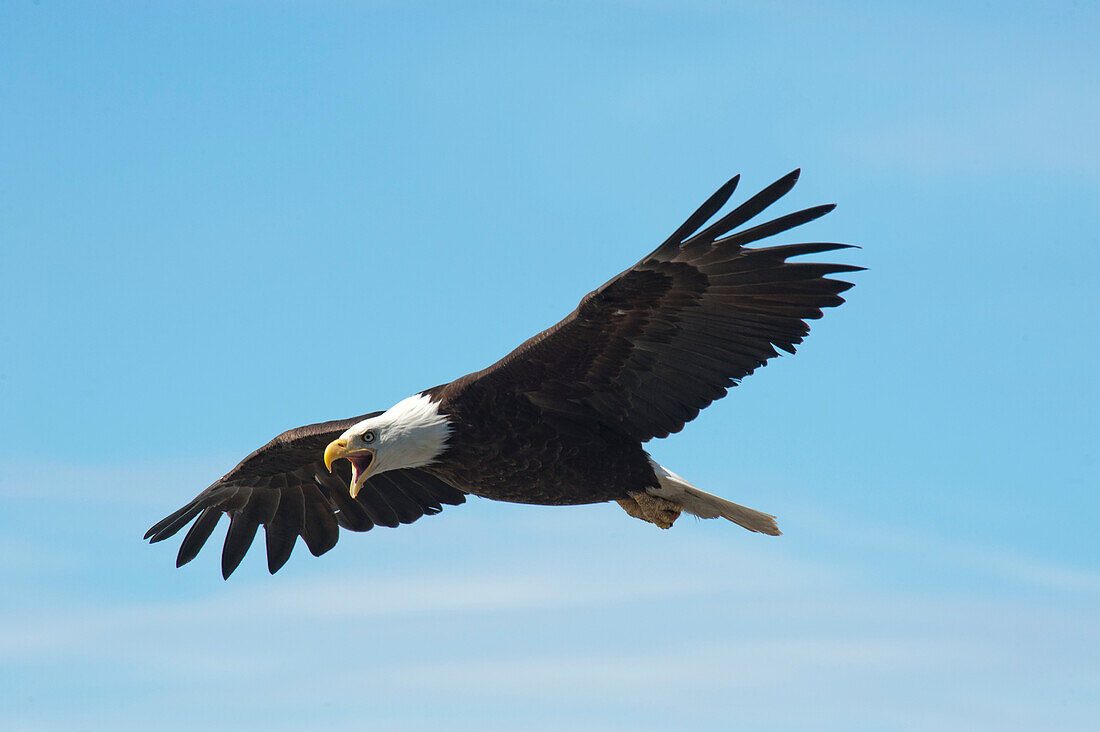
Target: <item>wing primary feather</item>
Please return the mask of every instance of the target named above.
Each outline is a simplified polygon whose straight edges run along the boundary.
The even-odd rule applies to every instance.
[[[203,510],[183,539],[176,560],[176,567],[179,568],[193,560],[204,545],[219,521],[224,512],[218,507],[210,507]]]
[[[768,186],[707,228],[699,232],[683,243],[686,247],[702,242],[710,243],[720,236],[754,217],[791,190],[799,178],[800,170],[796,169]]]
[[[655,254],[663,253],[666,248],[675,249],[690,235],[700,227],[724,206],[736,188],[740,179],[740,175],[736,175],[723,185],[713,194],[676,230],[668,238]]]
[[[756,269],[746,269],[742,271],[718,274],[710,277],[710,285],[714,288],[726,286],[733,292],[737,292],[740,285],[773,283],[796,281],[815,281],[827,275],[860,271],[864,268],[853,265],[799,262],[794,262],[768,268]]]
[[[265,540],[267,552],[269,573],[274,574],[287,562],[292,553],[297,537],[303,530],[304,501],[300,485],[289,485],[282,493],[278,509],[271,521],[265,525]]]
[[[716,247],[691,260],[692,264],[706,271],[738,271],[759,266],[779,266],[792,257],[850,248],[858,249],[859,246],[820,242],[816,242],[741,249],[737,247]]]
[[[739,232],[734,233],[714,241],[715,246],[733,246],[742,247],[753,242],[770,237],[814,220],[821,217],[835,209],[836,204],[826,204],[794,212]]]
[[[249,490],[243,507],[230,513],[231,519],[222,554],[222,568],[223,578],[227,579],[240,564],[251,545],[260,524],[265,524],[273,519],[280,501],[280,491],[266,488],[254,488]]]
[[[274,574],[290,559],[298,534],[285,527],[280,527],[275,524],[269,524],[264,526],[265,532],[265,543],[267,552],[268,570],[270,574]]]
[[[303,502],[303,527],[302,536],[310,552],[315,556],[319,556],[330,550],[337,543],[339,536],[339,527],[333,512],[333,507],[325,498],[318,487],[310,483],[302,484]]]
[[[781,255],[783,259],[801,255],[848,249],[863,249],[858,245],[830,242],[809,242],[803,243],[789,244],[755,248],[751,252],[758,254],[764,254]]]
[[[251,520],[243,508],[230,512],[230,524],[223,548],[221,566],[223,578],[227,579],[239,565],[251,544],[258,528],[258,524]]]
[[[151,543],[156,543],[171,537],[194,518],[204,508],[203,499],[206,495],[201,494],[197,498],[158,522],[146,532],[144,539],[150,540]]]

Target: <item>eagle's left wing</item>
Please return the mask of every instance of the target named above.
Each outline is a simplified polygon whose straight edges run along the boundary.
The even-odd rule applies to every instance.
[[[381,413],[377,412],[348,419],[309,425],[284,432],[256,451],[187,504],[151,527],[144,537],[154,543],[167,539],[194,520],[179,549],[177,567],[192,560],[208,539],[224,512],[231,517],[222,555],[222,573],[226,579],[237,568],[250,546],[260,525],[264,525],[269,572],[274,573],[285,564],[299,535],[313,555],[319,556],[336,545],[340,527],[356,532],[367,531],[376,525],[392,527],[413,522],[421,516],[440,513],[443,504],[457,505],[465,502],[465,493],[421,470],[408,468],[372,475],[354,500],[349,496],[350,467],[345,460],[334,465],[334,474],[327,473],[322,457],[326,445],[356,423]]]
[[[792,353],[810,330],[806,320],[822,317],[822,310],[845,302],[839,295],[852,285],[828,276],[863,269],[846,264],[787,261],[793,257],[848,248],[840,243],[804,243],[755,248],[746,246],[815,219],[833,209],[831,204],[802,210],[744,229],[738,229],[788,192],[799,178],[796,169],[707,226],[706,222],[721,209],[737,186],[737,176],[724,185],[654,252],[582,299],[579,307],[562,321],[525,342],[498,363],[454,383],[458,387],[488,386],[521,394],[546,412],[585,421],[598,421],[642,442],[676,432],[729,388],[783,350]]]

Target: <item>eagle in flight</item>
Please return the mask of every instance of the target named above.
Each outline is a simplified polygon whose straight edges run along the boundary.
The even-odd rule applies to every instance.
[[[632,516],[668,529],[683,511],[704,518],[723,517],[751,531],[778,536],[776,517],[706,493],[656,462],[643,448],[643,442],[678,432],[704,408],[782,350],[792,353],[809,331],[806,321],[822,317],[822,308],[838,306],[850,284],[827,276],[863,269],[853,265],[787,261],[792,257],[849,248],[839,243],[805,243],[749,248],[750,244],[814,220],[835,207],[815,206],[746,228],[739,228],[791,190],[800,175],[797,169],[707,225],[732,196],[740,176],[726,182],[652,253],[584,297],[572,313],[489,367],[408,397],[384,411],[300,427],[277,435],[184,506],[151,527],[144,538],[160,543],[191,523],[179,549],[177,567],[194,559],[224,513],[231,517],[222,552],[222,574],[227,579],[242,560],[262,524],[271,574],[286,564],[299,535],[312,555],[319,556],[335,546],[341,529],[363,533],[376,526],[395,527],[464,502],[468,494],[496,500],[541,505],[569,505],[616,501]]]

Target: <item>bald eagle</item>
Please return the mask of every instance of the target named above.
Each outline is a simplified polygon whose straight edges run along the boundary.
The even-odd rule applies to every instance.
[[[464,502],[469,494],[495,500],[542,505],[569,505],[616,501],[632,516],[668,529],[683,511],[704,518],[723,517],[751,531],[779,535],[775,517],[706,493],[656,462],[641,444],[679,431],[705,407],[782,350],[792,353],[810,330],[805,320],[822,317],[822,308],[838,306],[850,284],[826,276],[863,269],[847,264],[788,262],[791,257],[849,248],[838,243],[806,243],[750,248],[745,246],[818,218],[834,208],[833,204],[813,207],[735,231],[789,191],[800,176],[796,169],[707,226],[732,195],[740,177],[729,180],[649,255],[586,296],[567,318],[533,337],[490,367],[406,398],[387,410],[293,429],[275,437],[177,511],[155,524],[144,538],[162,542],[193,521],[178,551],[177,567],[194,559],[224,513],[231,517],[222,553],[222,574],[227,579],[240,563],[262,524],[271,574],[286,564],[299,535],[312,555],[321,556],[337,543],[340,528],[361,533],[377,526],[396,527]]]

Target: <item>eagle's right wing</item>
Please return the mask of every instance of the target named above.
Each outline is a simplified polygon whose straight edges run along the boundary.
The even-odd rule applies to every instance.
[[[237,568],[251,544],[260,525],[264,525],[269,571],[273,574],[287,562],[299,535],[313,555],[319,556],[336,545],[340,527],[353,531],[368,531],[376,525],[394,527],[442,511],[442,504],[458,505],[465,502],[465,493],[419,469],[393,470],[371,476],[354,500],[349,495],[350,467],[345,461],[337,463],[330,475],[322,462],[325,446],[352,425],[381,413],[377,412],[348,419],[310,425],[284,432],[256,451],[187,504],[151,527],[144,537],[154,543],[167,539],[194,520],[179,549],[177,567],[192,560],[207,540],[224,512],[231,517],[222,555],[222,573],[226,579]]]

